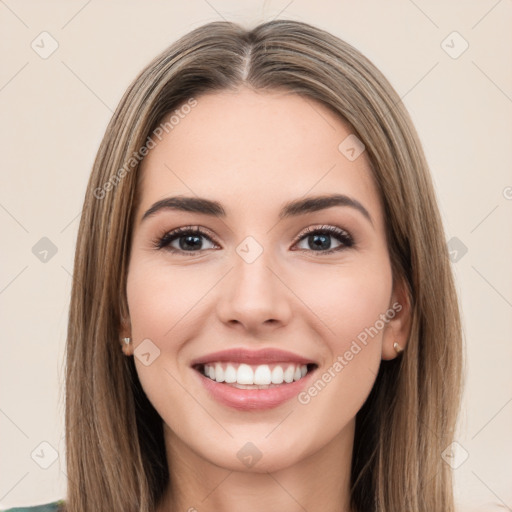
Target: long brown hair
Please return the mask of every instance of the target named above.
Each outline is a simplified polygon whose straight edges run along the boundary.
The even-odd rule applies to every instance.
[[[206,92],[237,89],[241,84],[256,90],[288,90],[322,103],[348,123],[365,146],[384,207],[388,245],[394,277],[406,281],[412,307],[412,328],[405,352],[393,361],[383,361],[371,393],[357,416],[351,480],[351,503],[354,511],[399,512],[454,512],[451,470],[440,455],[452,441],[460,402],[462,369],[462,340],[459,311],[441,220],[426,160],[408,113],[393,88],[371,62],[349,44],[316,27],[296,21],[275,20],[248,30],[232,22],[213,22],[189,32],[152,61],[130,85],[113,116],[101,143],[87,187],[77,240],[66,352],[66,436],[68,487],[67,508],[70,512],[153,512],[170,480],[161,419],[150,403],[139,383],[133,359],[122,354],[119,339],[122,318],[127,318],[126,280],[141,155],[165,116]]]

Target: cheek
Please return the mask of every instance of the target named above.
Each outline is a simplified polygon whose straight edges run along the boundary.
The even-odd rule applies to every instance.
[[[212,279],[207,276],[203,279],[192,266],[178,270],[172,267],[142,260],[135,260],[132,265],[127,279],[127,296],[133,335],[135,342],[143,338],[162,340],[172,338],[174,327],[194,313],[193,307],[212,285]]]
[[[327,349],[328,356],[323,368],[318,372],[316,389],[306,390],[303,403],[315,402],[314,408],[325,408],[324,412],[332,417],[340,415],[340,420],[356,413],[368,395],[377,375],[382,356],[382,336],[389,320],[385,323],[382,318],[392,318],[388,313],[392,287],[392,275],[390,266],[386,265],[384,260],[380,260],[374,264],[339,268],[336,272],[331,268],[324,276],[310,274],[307,282],[303,281],[302,293],[308,297],[307,303],[313,312],[323,321],[325,336],[323,340]],[[343,407],[338,407],[339,403],[342,397]],[[312,399],[321,394],[322,399]]]
[[[178,268],[135,253],[135,257],[131,260],[127,281],[127,295],[134,351],[134,361],[141,384],[149,399],[161,414],[166,410],[169,402],[179,403],[183,402],[183,392],[178,382],[187,380],[188,365],[183,363],[182,348],[186,346],[188,340],[197,336],[203,324],[196,316],[201,313],[202,300],[219,278],[206,270],[201,272],[193,265]],[[146,365],[142,354],[149,352],[150,365]]]
[[[183,400],[183,388],[178,383],[184,379],[182,373],[189,367],[182,369],[178,363],[180,348],[184,342],[176,334],[183,322],[188,320],[193,311],[192,306],[204,292],[200,292],[191,280],[193,274],[175,271],[171,267],[148,261],[141,257],[131,260],[127,283],[127,296],[134,347],[134,362],[141,385],[149,400],[167,424],[178,430],[186,415],[191,401]],[[169,403],[181,405],[172,410],[172,416],[169,409]],[[148,362],[144,358],[144,353],[149,353]]]
[[[330,340],[329,344],[333,357],[346,351],[353,340],[364,341],[365,332],[377,324],[378,334],[371,337],[380,340],[383,328],[380,315],[385,314],[389,307],[389,303],[392,291],[392,276],[390,267],[384,258],[382,261],[370,262],[365,265],[349,265],[337,268],[319,268],[308,273],[308,278],[298,280],[295,286],[298,295],[304,297],[309,308],[324,323],[326,330],[326,338]],[[378,341],[373,345],[379,345]]]
[[[315,288],[316,292],[309,294],[311,309],[320,317],[327,327],[323,341],[328,348],[329,356],[310,385],[298,398],[311,417],[328,419],[328,421],[313,422],[310,427],[321,438],[333,436],[356,415],[371,391],[376,378],[381,360],[382,334],[386,324],[380,318],[388,312],[392,286],[391,269],[381,264],[376,269],[342,269],[334,274],[331,270],[330,279],[319,279]],[[312,275],[309,284],[313,282]]]

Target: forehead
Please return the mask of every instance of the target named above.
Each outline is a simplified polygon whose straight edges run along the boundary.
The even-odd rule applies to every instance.
[[[216,200],[224,204],[228,215],[258,209],[277,210],[286,201],[307,195],[331,194],[335,192],[350,195],[364,203],[374,219],[380,216],[380,202],[365,152],[355,159],[349,159],[339,147],[350,136],[354,136],[350,126],[319,102],[288,92],[265,92],[242,89],[238,91],[224,91],[197,96],[195,107],[175,112],[169,130],[143,160],[140,188],[141,210],[170,195],[195,195]],[[171,120],[171,113],[165,120]]]

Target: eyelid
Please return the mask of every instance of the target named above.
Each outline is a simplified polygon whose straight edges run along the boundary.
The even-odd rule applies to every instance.
[[[162,233],[158,235],[151,241],[154,248],[167,250],[170,252],[192,254],[195,252],[200,253],[204,251],[182,251],[169,246],[170,242],[168,244],[162,245],[163,240],[168,237],[173,239],[173,241],[186,234],[193,233],[204,237],[210,240],[215,245],[220,246],[215,237],[209,229],[200,225],[186,225],[170,230],[166,230]]]
[[[345,235],[353,244],[354,243],[354,239],[348,231],[340,227],[331,225],[327,225],[317,225],[309,226],[303,230],[297,235],[293,241],[294,245],[307,235],[313,233],[325,231],[331,234]]]
[[[153,245],[157,250],[165,249],[172,253],[185,254],[191,256],[195,253],[199,255],[208,249],[203,249],[196,251],[185,251],[171,247],[169,244],[184,235],[192,233],[206,238],[215,245],[222,248],[216,238],[208,228],[198,225],[186,225],[171,230],[167,230],[153,240]],[[319,254],[330,254],[355,245],[354,239],[348,231],[338,226],[325,225],[315,225],[309,226],[301,231],[292,242],[292,248],[309,234],[322,233],[337,237],[339,242],[343,245],[324,251],[316,251],[305,249],[296,249],[302,252],[311,252]],[[173,239],[163,245],[162,242],[166,237]]]
[[[310,235],[318,233],[322,234],[326,234],[336,239],[340,245],[324,251],[316,251],[309,249],[292,249],[301,253],[312,254],[321,257],[339,253],[347,249],[355,247],[356,243],[353,236],[345,229],[335,225],[327,225],[317,225],[309,226],[300,232],[294,240],[292,247],[304,240]]]

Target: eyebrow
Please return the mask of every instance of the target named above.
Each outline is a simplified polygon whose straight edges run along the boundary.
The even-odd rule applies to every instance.
[[[355,199],[343,194],[326,195],[314,196],[295,200],[285,203],[279,214],[279,219],[289,218],[338,206],[350,207],[360,212],[373,226],[373,221],[369,212],[360,202]],[[142,217],[141,222],[151,216],[162,210],[171,210],[198,213],[220,218],[226,218],[226,212],[219,202],[204,198],[196,197],[176,196],[166,198],[156,202],[146,211]]]

